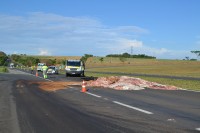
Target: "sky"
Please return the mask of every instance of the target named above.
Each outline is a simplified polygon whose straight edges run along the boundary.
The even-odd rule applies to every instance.
[[[81,56],[85,54],[91,54],[95,56],[105,56],[109,54],[121,54],[126,52],[130,54],[145,54],[150,56],[154,56],[159,59],[184,59],[185,57],[194,58],[198,58],[190,51],[200,50],[200,0],[0,0],[0,50],[8,54],[46,55],[57,56]]]

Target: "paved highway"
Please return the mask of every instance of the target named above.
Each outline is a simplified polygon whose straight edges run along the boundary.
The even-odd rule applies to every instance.
[[[103,88],[87,88],[90,90],[86,93],[80,93],[81,87],[79,86],[71,86],[70,88],[53,92],[46,92],[39,89],[37,85],[30,85],[28,81],[45,81],[43,78],[37,77],[28,73],[12,69],[10,74],[0,74],[0,133],[78,133],[122,133],[145,132],[151,133],[158,132],[174,132],[178,133],[191,132],[200,132],[200,92],[180,91],[165,91],[148,89],[137,91],[120,91]],[[67,78],[63,75],[51,75],[46,82],[50,80],[54,82],[59,81],[81,81],[81,78],[75,77]]]

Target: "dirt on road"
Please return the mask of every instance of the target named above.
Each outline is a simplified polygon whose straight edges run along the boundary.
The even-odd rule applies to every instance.
[[[117,90],[141,90],[147,88],[151,89],[168,90],[177,90],[182,89],[175,86],[165,85],[159,84],[155,82],[152,82],[148,81],[138,78],[131,77],[125,76],[112,76],[110,77],[101,77],[96,80],[86,81],[86,87],[98,87],[109,88]],[[81,88],[82,82],[72,81],[56,81],[52,82],[46,81],[31,81],[21,80],[17,82],[18,86],[23,86],[23,83],[25,83],[29,85],[36,85],[41,89],[45,91],[55,91],[68,88],[71,86],[79,86],[81,90]]]
[[[81,83],[79,82],[66,82],[62,81],[50,82],[37,82],[33,81],[35,82],[29,82],[29,84],[34,84],[38,85],[40,89],[47,91],[55,91],[63,89],[65,89],[69,88],[70,85],[81,85]]]

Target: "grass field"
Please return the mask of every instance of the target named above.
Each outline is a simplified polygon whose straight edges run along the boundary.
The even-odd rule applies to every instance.
[[[98,62],[98,63],[91,62],[86,64],[86,68],[87,67],[89,71],[110,72],[116,72],[133,73],[146,74],[165,75],[177,76],[192,77],[200,77],[200,61],[191,61],[171,60],[165,60],[145,59],[130,59],[126,62],[122,63],[119,61],[117,62],[115,58],[115,62],[111,63],[107,62],[101,62],[103,63]]]

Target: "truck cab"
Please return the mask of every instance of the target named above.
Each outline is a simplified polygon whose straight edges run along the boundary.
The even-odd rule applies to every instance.
[[[37,71],[43,71],[42,68],[42,67],[46,65],[46,63],[38,63],[37,67]]]
[[[71,75],[75,75],[84,76],[84,72],[85,68],[84,62],[83,62],[80,60],[66,60],[66,68],[65,66],[66,73],[66,77]]]

